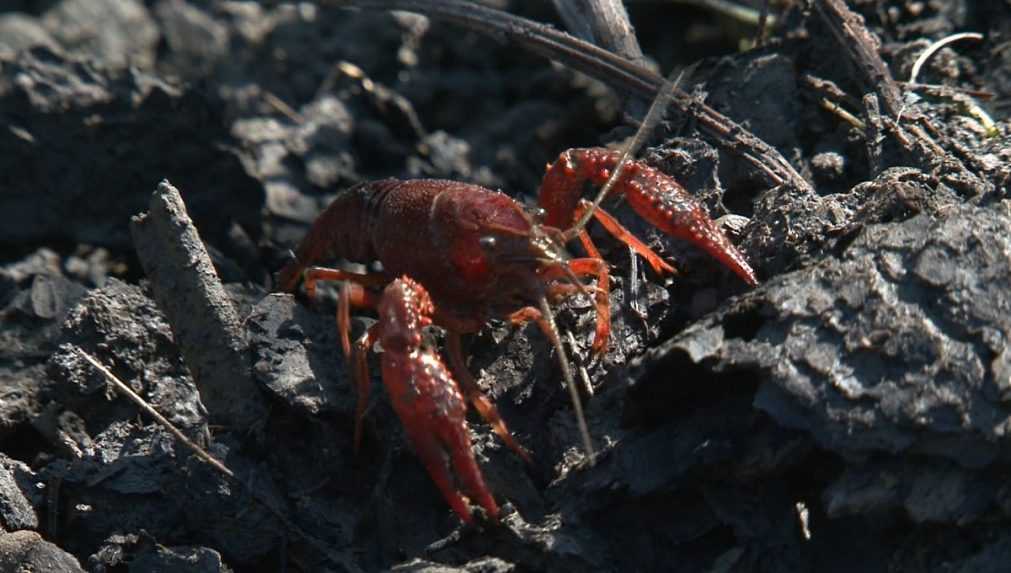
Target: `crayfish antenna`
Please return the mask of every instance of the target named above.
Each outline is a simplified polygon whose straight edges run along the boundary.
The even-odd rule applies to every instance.
[[[564,379],[572,401],[583,446],[590,464],[594,462],[595,454],[579,394],[568,358],[560,338],[552,310],[545,295],[541,295],[538,300],[542,317],[541,324],[556,350]]]

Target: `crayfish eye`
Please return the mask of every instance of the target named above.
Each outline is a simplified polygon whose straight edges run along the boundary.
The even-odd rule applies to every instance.
[[[546,210],[540,207],[537,207],[532,210],[531,214],[533,219],[538,223],[542,223],[547,216]]]
[[[482,249],[486,251],[494,251],[497,247],[497,241],[495,237],[491,236],[484,236],[479,239],[479,243]]]

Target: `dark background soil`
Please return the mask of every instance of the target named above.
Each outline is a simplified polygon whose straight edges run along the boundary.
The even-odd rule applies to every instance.
[[[692,119],[670,112],[640,154],[703,199],[714,218],[735,214],[737,241],[763,282],[753,290],[690,246],[661,236],[619,205],[617,215],[682,271],[666,282],[601,234],[599,243],[613,268],[614,344],[600,361],[589,356],[593,306],[574,298],[557,317],[594,391],[584,402],[600,459],[587,467],[552,350],[535,327],[516,330],[497,322],[469,340],[470,365],[536,463],[526,466],[474,416],[471,425],[478,460],[505,515],[502,523],[462,528],[407,445],[377,377],[362,452],[352,452],[354,395],[337,342],[332,295],[312,304],[303,297],[269,295],[273,275],[333,194],[357,182],[386,177],[439,177],[479,183],[532,202],[545,165],[566,148],[613,144],[630,134],[646,102],[499,39],[418,15],[328,8],[309,3],[173,0],[55,0],[4,2],[0,21],[0,571],[656,571],[1005,571],[1011,561],[1011,221],[1008,112],[1011,100],[1011,4],[1005,1],[861,0],[848,3],[880,40],[880,55],[900,82],[929,43],[956,32],[981,32],[985,39],[952,43],[927,63],[903,104],[922,117],[940,143],[933,155],[912,153],[889,131],[876,140],[822,103],[826,97],[862,120],[864,87],[825,22],[801,2],[772,4],[778,18],[764,46],[749,49],[754,27],[697,6],[639,1],[627,4],[643,53],[661,73],[700,61],[684,88],[780,151],[814,191],[768,186],[741,156],[709,139]],[[167,317],[160,296],[177,285],[144,273],[129,226],[164,178],[179,189],[238,314],[249,378],[257,386],[247,406],[263,410],[251,428],[230,424],[198,393],[180,331],[204,317]],[[178,440],[110,388],[76,350],[88,351],[239,477],[233,482],[196,458]],[[486,4],[563,28],[551,3],[500,0]],[[979,104],[996,123],[990,129],[966,102]]]

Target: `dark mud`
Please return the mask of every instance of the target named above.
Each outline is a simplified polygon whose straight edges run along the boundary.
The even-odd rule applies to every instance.
[[[641,113],[649,101],[498,39],[420,15],[299,4],[168,0],[13,2],[0,23],[0,571],[872,571],[1004,571],[1011,553],[1011,295],[1010,197],[1011,8],[1004,2],[853,1],[893,78],[904,82],[924,48],[953,32],[980,31],[984,40],[955,42],[926,61],[914,87],[898,83],[904,128],[895,128],[889,92],[846,54],[825,1],[779,10],[765,46],[738,52],[755,29],[727,16],[671,4],[629,4],[642,52],[663,70],[702,61],[683,89],[780,153],[802,180],[774,186],[753,161],[689,112],[668,114],[639,156],[683,182],[727,228],[763,281],[753,290],[688,245],[662,236],[621,205],[613,208],[619,219],[676,265],[681,274],[664,281],[601,233],[598,242],[612,266],[613,345],[600,360],[589,355],[593,306],[577,297],[558,312],[574,361],[588,373],[585,406],[599,459],[588,467],[552,349],[538,330],[493,323],[466,341],[471,368],[535,463],[526,466],[474,416],[471,426],[477,459],[503,511],[502,523],[463,528],[411,451],[376,374],[361,452],[351,444],[356,395],[337,341],[333,299],[270,294],[272,276],[333,194],[359,181],[385,177],[442,177],[480,183],[531,201],[546,163],[564,149],[614,143],[633,132],[625,117]],[[172,270],[201,246],[175,229],[131,226],[163,179],[177,187],[223,286]],[[235,480],[217,472],[110,386],[79,351],[95,357],[191,439],[227,465]],[[523,17],[564,26],[549,3],[489,2]],[[368,313],[354,319],[358,333],[370,324]]]

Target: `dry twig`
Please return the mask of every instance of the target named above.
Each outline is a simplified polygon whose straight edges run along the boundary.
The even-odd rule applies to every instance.
[[[578,37],[601,47],[640,65],[644,64],[644,57],[624,6],[620,0],[554,0],[554,4],[567,28]]]
[[[88,362],[104,376],[108,382],[112,384],[116,391],[122,394],[152,418],[175,437],[188,449],[219,472],[231,479],[237,479],[235,474],[221,462],[212,456],[197,444],[191,440],[153,407],[95,358],[78,346],[73,348]]]
[[[131,228],[139,259],[151,283],[153,296],[169,322],[177,343],[198,388],[203,402],[212,417],[230,426],[237,435],[242,435],[261,425],[267,410],[265,401],[252,378],[247,346],[237,314],[214,269],[208,254],[177,190],[166,181],[162,181],[153,195],[148,212],[133,218]]]
[[[863,97],[864,119],[866,130],[865,138],[871,178],[876,176],[882,172],[882,154],[883,128],[878,100],[876,94],[868,93]]]
[[[196,456],[208,464],[216,471],[240,486],[253,499],[259,503],[284,525],[288,530],[330,559],[333,564],[342,566],[348,571],[361,571],[346,555],[338,553],[304,531],[270,501],[269,497],[260,494],[248,483],[240,478],[228,467],[190,439],[166,418],[95,358],[79,347],[73,347],[81,356],[105,377],[115,390],[126,397],[145,413],[150,416],[162,427],[169,432]]]

